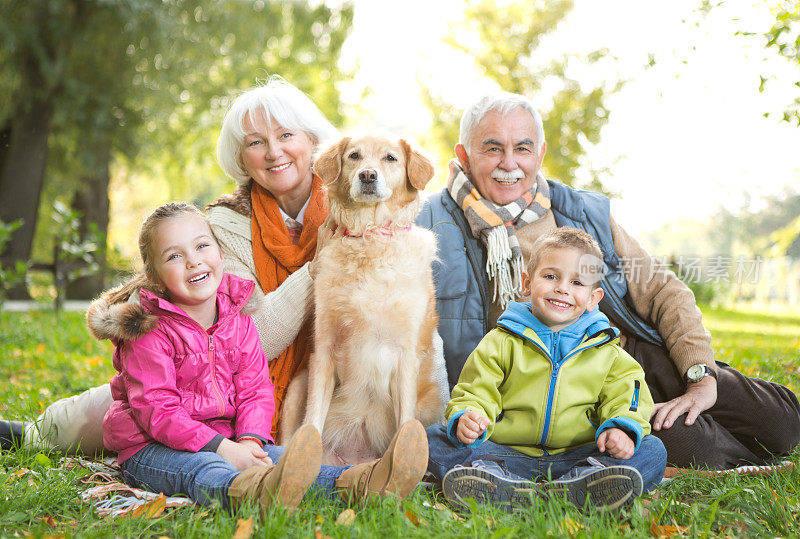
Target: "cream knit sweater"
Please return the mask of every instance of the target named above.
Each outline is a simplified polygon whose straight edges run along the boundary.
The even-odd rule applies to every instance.
[[[271,360],[279,356],[295,339],[313,304],[313,281],[308,271],[308,263],[294,272],[274,291],[264,294],[260,286],[256,286],[255,291],[244,312],[251,316],[259,333],[261,344],[267,358]],[[250,218],[225,207],[216,206],[209,209],[207,214],[212,230],[221,246],[224,258],[224,271],[258,283],[253,255]]]

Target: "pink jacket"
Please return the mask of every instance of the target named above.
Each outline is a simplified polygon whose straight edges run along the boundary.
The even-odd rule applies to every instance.
[[[111,381],[111,390],[114,401],[103,420],[103,439],[105,447],[119,453],[118,460],[122,462],[150,443],[156,441],[177,450],[196,452],[202,449],[218,435],[236,439],[247,434],[271,441],[270,427],[274,409],[273,386],[269,379],[268,364],[260,345],[258,333],[250,317],[240,312],[251,296],[255,287],[254,282],[225,274],[217,293],[219,320],[206,331],[178,307],[142,288],[139,293],[141,304],[121,303],[110,305],[102,298],[94,302],[87,315],[90,328],[97,338],[110,338],[116,347],[112,363],[119,372]]]

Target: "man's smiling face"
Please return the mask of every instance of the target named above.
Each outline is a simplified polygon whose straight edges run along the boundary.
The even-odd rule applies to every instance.
[[[542,163],[545,147],[537,139],[537,126],[531,113],[522,108],[515,108],[504,115],[497,109],[490,110],[473,129],[469,142],[469,152],[462,144],[456,145],[456,153],[464,171],[483,197],[498,205],[504,205],[514,201],[533,186]]]

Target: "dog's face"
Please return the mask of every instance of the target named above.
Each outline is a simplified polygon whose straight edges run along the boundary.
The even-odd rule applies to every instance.
[[[365,136],[357,138],[344,138],[320,155],[314,164],[314,172],[320,176],[328,189],[330,200],[348,206],[351,202],[357,205],[370,206],[385,203],[390,206],[402,206],[417,198],[418,190],[422,190],[433,175],[433,167],[429,160],[409,145],[405,140],[392,139],[382,136]]]

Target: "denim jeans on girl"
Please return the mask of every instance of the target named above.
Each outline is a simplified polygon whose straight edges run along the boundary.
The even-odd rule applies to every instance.
[[[438,479],[442,479],[446,472],[457,465],[470,466],[472,462],[489,456],[488,460],[501,461],[508,472],[524,478],[531,478],[535,481],[549,479],[557,479],[589,457],[594,457],[606,466],[619,465],[629,466],[638,470],[642,476],[645,492],[655,487],[662,479],[666,464],[666,452],[661,441],[650,434],[643,438],[639,447],[631,458],[626,460],[613,458],[599,451],[594,443],[554,455],[535,457],[526,455],[509,447],[486,440],[478,445],[459,448],[448,439],[445,426],[436,423],[426,429],[429,445],[429,458],[428,471]]]
[[[216,499],[226,508],[230,508],[230,501],[227,493],[229,485],[240,472],[216,453],[212,452],[200,452],[194,453],[175,450],[158,443],[151,443],[128,459],[121,465],[125,482],[134,487],[162,493],[168,496],[179,494],[186,494],[199,505],[209,505]],[[339,467],[323,465],[315,482],[309,487],[318,489],[331,498],[335,492],[335,481],[347,467]],[[265,445],[264,450],[276,464],[285,449],[281,446]]]

